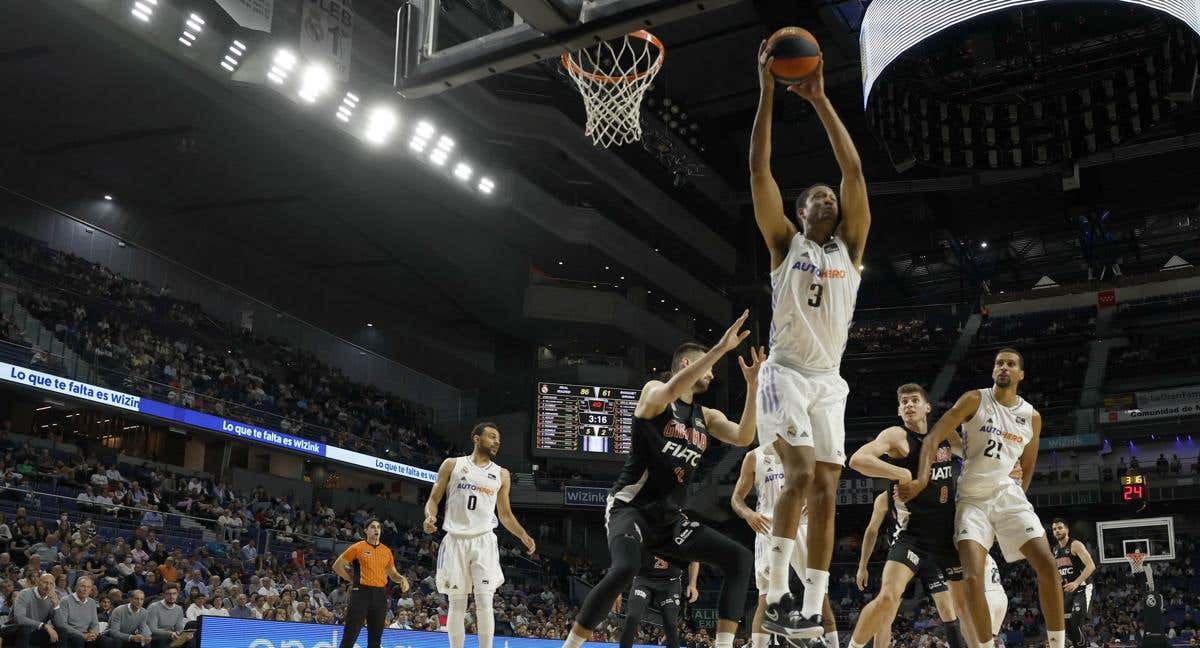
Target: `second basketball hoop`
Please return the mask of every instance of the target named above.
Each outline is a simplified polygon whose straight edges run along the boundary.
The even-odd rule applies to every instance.
[[[585,134],[590,137],[595,145],[605,147],[630,143],[641,139],[640,106],[645,93],[662,66],[665,58],[665,48],[659,39],[647,31],[639,30],[612,41],[603,41],[561,56],[561,63],[575,83],[583,98],[586,112]]]

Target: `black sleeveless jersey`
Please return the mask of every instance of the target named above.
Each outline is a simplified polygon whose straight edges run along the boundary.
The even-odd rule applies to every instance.
[[[667,579],[677,579],[682,573],[682,568],[663,558],[649,553],[643,553],[643,558],[640,575],[650,578],[666,580]]]
[[[1083,563],[1081,559],[1073,554],[1071,550],[1074,540],[1069,539],[1066,547],[1061,546],[1057,540],[1054,540],[1052,548],[1056,566],[1064,584],[1076,580],[1082,572],[1083,568]]]
[[[620,475],[609,493],[616,500],[639,508],[651,523],[671,523],[679,516],[686,499],[686,488],[708,444],[707,430],[701,405],[695,401],[691,404],[676,400],[653,419],[634,418],[630,453]]]
[[[952,525],[955,509],[955,490],[957,466],[948,441],[943,441],[938,447],[931,469],[931,474],[928,484],[917,497],[906,503],[897,503],[893,497],[888,500],[894,508],[897,528],[901,530],[909,529],[914,522],[933,521]],[[889,463],[909,470],[913,477],[917,477],[920,453],[926,436],[905,428],[909,450],[907,456],[900,458],[887,458]],[[893,482],[893,487],[899,482]]]

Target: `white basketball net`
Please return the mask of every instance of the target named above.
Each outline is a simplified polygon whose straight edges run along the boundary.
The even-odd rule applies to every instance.
[[[562,56],[562,62],[582,95],[587,116],[585,131],[595,145],[605,147],[630,143],[641,139],[640,107],[644,94],[662,66],[666,51],[659,40],[642,29],[611,42],[605,41]]]
[[[1134,552],[1124,555],[1131,568],[1131,573],[1146,573],[1148,589],[1154,590],[1153,572],[1145,563],[1145,559],[1147,555],[1140,552]]]

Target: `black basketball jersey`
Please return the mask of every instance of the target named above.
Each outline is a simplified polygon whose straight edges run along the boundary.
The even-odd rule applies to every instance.
[[[898,532],[909,528],[916,522],[930,521],[952,525],[955,509],[956,464],[948,441],[944,441],[939,444],[935,458],[931,466],[931,474],[928,484],[917,497],[906,503],[895,502],[894,498],[888,498],[894,508]],[[926,436],[905,428],[909,450],[907,456],[900,458],[887,458],[894,465],[908,469],[915,479],[917,477],[919,458]],[[893,481],[892,487],[898,483]]]
[[[697,400],[690,404],[677,400],[652,419],[635,418],[630,452],[621,473],[610,492],[613,499],[640,508],[652,522],[671,522],[681,512],[686,499],[686,488],[709,442],[702,407]]]
[[[1083,561],[1072,553],[1072,547],[1075,541],[1069,538],[1067,544],[1064,548],[1057,540],[1053,540],[1053,553],[1057,569],[1064,584],[1076,580],[1082,572],[1083,568]]]
[[[677,579],[682,573],[682,569],[673,563],[659,556],[644,552],[640,575],[650,578],[663,580],[670,579]]]

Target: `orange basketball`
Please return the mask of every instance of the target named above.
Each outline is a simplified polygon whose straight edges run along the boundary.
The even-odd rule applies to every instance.
[[[805,29],[798,27],[787,27],[775,31],[768,40],[766,48],[769,56],[774,57],[770,70],[778,82],[790,85],[801,81],[816,69],[820,59],[820,47],[814,36]]]

